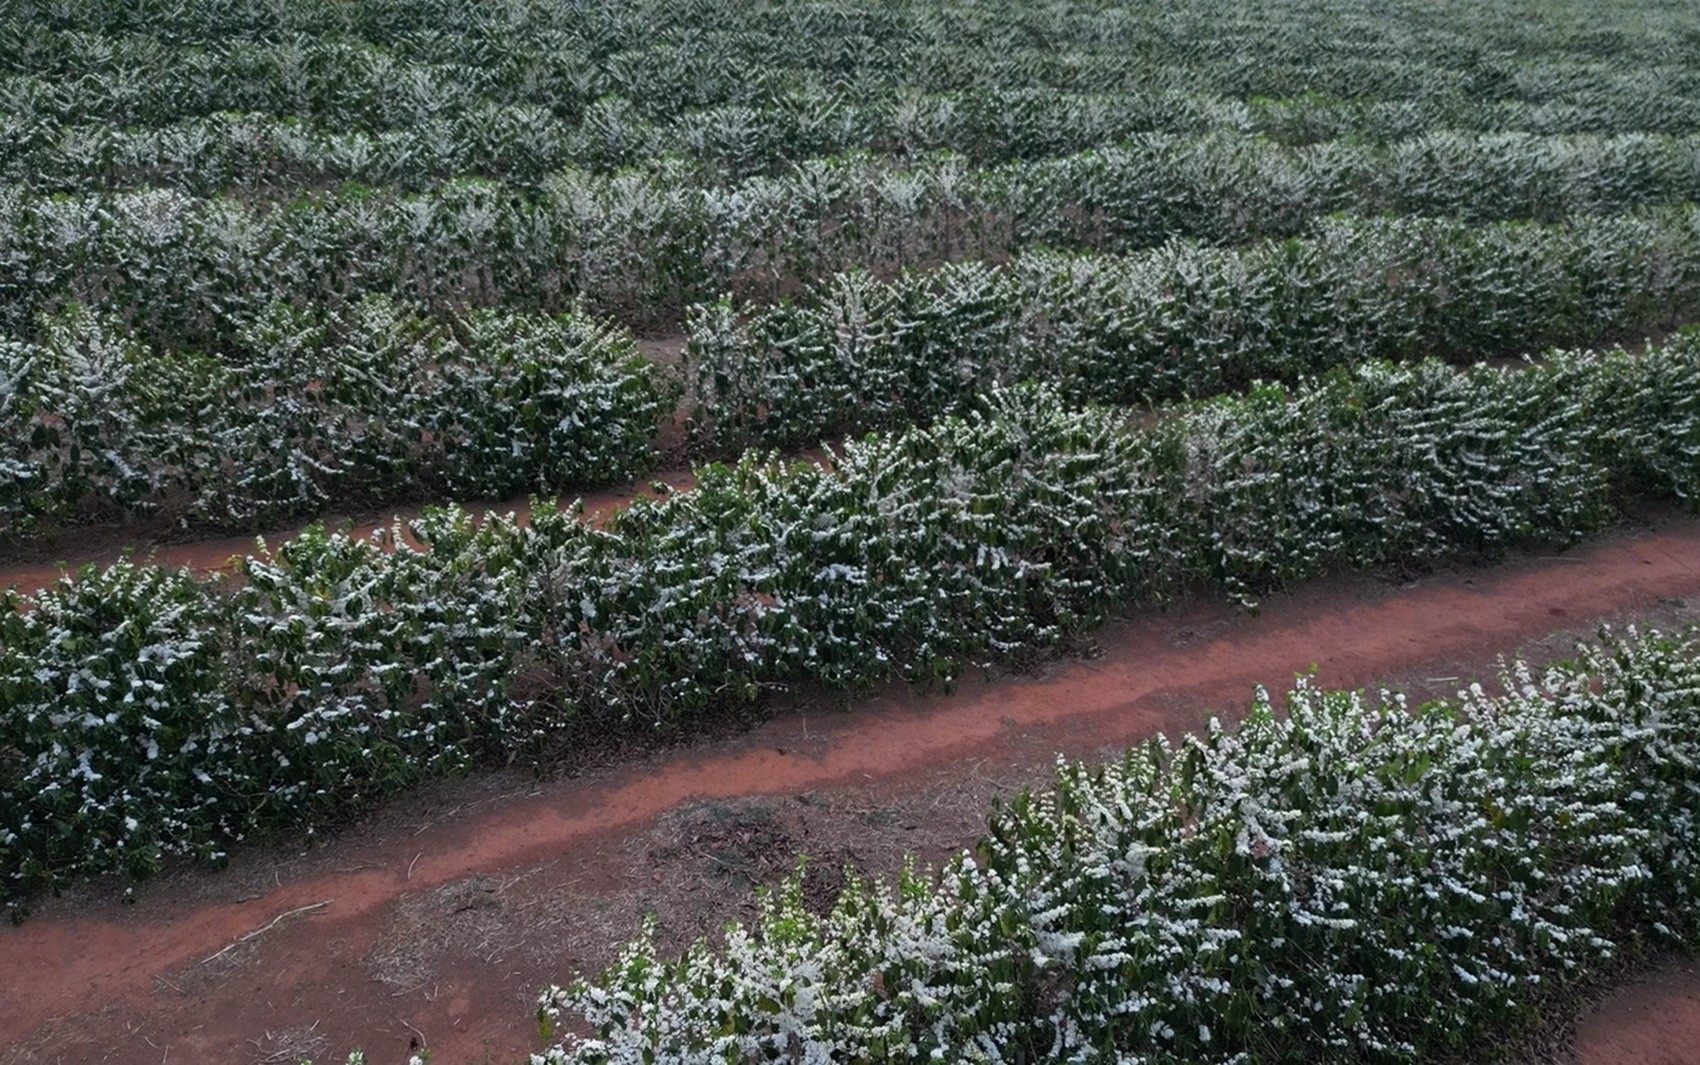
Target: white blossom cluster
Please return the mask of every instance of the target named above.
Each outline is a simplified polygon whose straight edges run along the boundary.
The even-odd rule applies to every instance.
[[[0,873],[13,900],[62,876],[113,869],[148,872],[170,855],[218,856],[232,838],[328,823],[427,774],[460,770],[478,760],[549,759],[609,732],[674,733],[798,683],[852,691],[891,678],[949,686],[969,668],[1027,662],[1123,610],[1209,586],[1249,604],[1261,591],[1343,566],[1387,570],[1463,553],[1490,555],[1522,540],[1568,541],[1613,520],[1613,497],[1700,500],[1700,344],[1682,339],[1638,356],[1566,356],[1521,371],[1371,364],[1287,391],[1268,387],[1186,408],[1150,428],[1130,429],[1119,411],[1074,408],[1045,387],[993,391],[966,417],[845,445],[826,466],[751,455],[734,467],[704,466],[694,491],[636,505],[602,529],[539,505],[529,526],[444,509],[371,542],[317,529],[243,563],[235,582],[128,564],[83,572],[37,595],[0,597]]]
[[[798,880],[766,897],[753,927],[730,926],[723,946],[694,945],[676,960],[658,957],[646,931],[600,978],[546,990],[539,1003],[546,1032],[574,1024],[535,1064],[892,1061],[1234,1063],[1293,1060],[1422,1061],[1517,1031],[1544,997],[1643,942],[1693,942],[1700,888],[1700,644],[1630,631],[1540,675],[1519,663],[1505,670],[1503,696],[1473,686],[1455,699],[1412,708],[1393,695],[1371,705],[1358,693],[1327,693],[1300,682],[1280,713],[1262,691],[1245,722],[1169,743],[1161,737],[1099,767],[1061,763],[1051,792],[1022,795],[994,813],[982,844],[930,877],[907,873],[896,887],[855,880],[824,917],[804,909]]]

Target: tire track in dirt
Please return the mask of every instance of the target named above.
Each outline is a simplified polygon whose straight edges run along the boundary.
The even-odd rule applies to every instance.
[[[56,1057],[0,1056],[0,1061],[160,1060],[156,1055],[126,1053],[137,1032],[155,1046],[172,1046],[171,1060],[243,1060],[260,1033],[317,1025],[333,1060],[383,1026],[396,1031],[394,998],[362,965],[396,902],[479,876],[558,865],[582,868],[612,839],[642,831],[664,813],[695,800],[798,794],[831,787],[912,788],[989,757],[1043,764],[1057,751],[1086,756],[1152,735],[1197,727],[1211,711],[1241,708],[1257,683],[1277,688],[1312,665],[1327,686],[1363,686],[1394,678],[1445,692],[1449,683],[1491,678],[1495,655],[1550,635],[1700,595],[1700,519],[1661,514],[1648,529],[1619,532],[1559,557],[1524,557],[1497,568],[1444,574],[1401,588],[1352,577],[1325,580],[1268,601],[1259,616],[1198,602],[1103,633],[1099,659],[1064,664],[1044,678],[970,682],[952,697],[895,691],[844,714],[789,713],[734,741],[540,786],[539,792],[395,838],[337,841],[324,848],[347,872],[314,869],[245,901],[208,901],[144,891],[142,904],[125,910],[48,903],[22,927],[0,929],[5,1008],[0,1014],[0,1046],[41,1047],[46,1034],[76,1028]],[[430,1033],[438,1063],[501,1059],[534,1046],[522,998],[557,972],[510,973],[516,986],[462,990],[436,1010],[471,1020],[463,1027]],[[218,962],[223,981],[172,1001],[161,994],[239,940]],[[278,917],[328,900],[327,907],[286,917],[274,928],[243,942]]]

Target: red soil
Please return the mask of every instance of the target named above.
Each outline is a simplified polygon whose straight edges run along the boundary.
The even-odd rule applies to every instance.
[[[1043,766],[1057,751],[1084,757],[1152,735],[1199,727],[1211,711],[1242,706],[1255,684],[1277,687],[1313,665],[1325,685],[1355,687],[1391,681],[1417,694],[1448,691],[1473,678],[1492,678],[1496,653],[1546,639],[1532,654],[1562,655],[1567,638],[1601,620],[1673,611],[1681,597],[1700,597],[1700,520],[1669,518],[1649,530],[1620,533],[1558,558],[1524,558],[1495,569],[1443,575],[1401,588],[1353,577],[1324,581],[1266,603],[1258,617],[1203,603],[1106,632],[1098,660],[1066,663],[1042,679],[1005,679],[947,697],[899,691],[845,713],[790,713],[735,740],[539,786],[531,795],[487,803],[475,814],[443,815],[415,833],[350,834],[323,847],[310,864],[278,868],[257,892],[241,870],[262,857],[238,852],[230,873],[190,872],[138,888],[138,905],[119,909],[97,898],[43,902],[37,915],[18,928],[0,929],[1,1063],[294,1061],[264,1054],[286,1030],[322,1039],[321,1065],[363,1044],[374,1062],[404,1061],[409,1037],[426,1039],[438,1065],[517,1060],[538,1045],[524,1001],[539,985],[572,977],[568,961],[477,965],[438,974],[430,991],[396,992],[372,978],[368,957],[398,905],[473,876],[523,876],[575,888],[611,848],[685,802],[707,798],[796,795],[838,786],[912,795],[987,762]],[[1584,1041],[1589,1063],[1700,1061],[1700,1017],[1689,1007],[1687,1020],[1641,1057],[1615,1056],[1607,1043]],[[1658,1024],[1677,1023],[1678,1011],[1659,1006]],[[1657,1057],[1659,1044],[1687,1057]]]
[[[1700,975],[1694,962],[1672,962],[1630,982],[1603,1001],[1580,1022],[1575,1042],[1578,1065],[1691,1065],[1700,1060]]]

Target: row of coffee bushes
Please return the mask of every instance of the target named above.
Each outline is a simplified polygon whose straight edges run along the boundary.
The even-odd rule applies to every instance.
[[[496,311],[433,320],[373,298],[332,320],[280,308],[245,327],[243,362],[189,353],[156,353],[125,340],[86,311],[69,312],[52,322],[42,343],[0,343],[0,540],[16,540],[86,522],[125,521],[156,514],[203,526],[257,528],[341,502],[371,506],[413,497],[492,498],[623,480],[642,472],[652,461],[651,436],[674,402],[670,387],[624,333],[580,316],[546,318]]]
[[[1155,10],[1120,13],[1081,3],[1039,14],[1012,2],[988,11],[922,3],[906,11],[845,11],[838,4],[794,4],[759,12],[734,4],[671,4],[635,12],[608,5],[575,5],[574,16],[495,26],[474,14],[373,42],[343,17],[317,31],[284,31],[260,40],[162,32],[174,15],[124,30],[134,11],[66,32],[64,12],[7,4],[0,70],[38,85],[37,95],[63,117],[150,126],[223,110],[257,110],[323,120],[340,130],[395,128],[428,109],[464,112],[484,103],[530,103],[574,122],[593,101],[614,96],[650,118],[715,107],[760,105],[792,87],[862,99],[911,93],[976,95],[1003,90],[1088,93],[1174,89],[1246,99],[1322,94],[1348,99],[1445,99],[1606,112],[1625,123],[1601,131],[1674,130],[1673,116],[1694,117],[1695,78],[1686,58],[1693,15],[1623,31],[1621,20],[1573,27],[1568,39],[1540,21],[1462,11],[1417,18],[1314,1],[1272,13]],[[1615,31],[1604,49],[1587,40],[1590,29]]]
[[[1339,98],[1311,92],[1280,98],[1258,97],[1246,101],[1250,130],[1277,142],[1295,146],[1341,138],[1383,143],[1434,131],[1519,132],[1542,135],[1573,134],[1613,135],[1634,132],[1685,135],[1700,118],[1700,100],[1666,96],[1673,108],[1662,113],[1656,81],[1637,84],[1579,85],[1537,103],[1524,100],[1491,100],[1461,95],[1376,99]]]
[[[1147,403],[1214,394],[1260,378],[1285,380],[1368,359],[1495,358],[1662,332],[1700,307],[1700,212],[1688,208],[1655,216],[1577,220],[1563,227],[1513,224],[1473,227],[1443,220],[1330,218],[1305,238],[1229,249],[1179,242],[1128,256],[1024,255],[997,269],[973,261],[883,282],[861,272],[835,276],[796,301],[743,310],[727,299],[694,312],[686,355],[695,401],[693,431],[716,447],[809,445],[825,436],[907,424],[960,408],[990,384],[1036,379],[1054,383],[1070,399],[1115,404]]]
[[[567,1020],[561,1041],[532,1062],[562,1065],[647,1061],[1135,1061],[1160,1065],[1263,1062],[1477,1060],[1483,1046],[1508,1046],[1579,985],[1648,946],[1684,948],[1700,933],[1700,824],[1700,641],[1631,631],[1538,673],[1520,662],[1505,672],[1503,696],[1478,687],[1421,707],[1299,685],[1280,709],[1262,692],[1244,722],[1169,741],[1160,737],[1102,765],[1061,764],[1053,788],[997,807],[976,855],[963,854],[932,875],[907,872],[897,884],[851,880],[827,914],[805,906],[799,877],[762,900],[758,919],[673,958],[659,956],[648,928],[600,978],[545,990],[539,1004],[546,1031]]]
[[[379,132],[348,131],[261,112],[219,112],[153,127],[130,127],[101,122],[69,124],[38,113],[27,96],[0,110],[0,179],[44,191],[75,192],[156,184],[208,195],[232,189],[281,193],[348,180],[420,190],[456,176],[484,176],[532,188],[559,169],[655,168],[656,160],[683,160],[698,181],[717,183],[788,173],[798,160],[868,151],[913,164],[941,151],[961,155],[977,166],[1046,159],[1117,145],[1132,138],[1231,137],[1251,140],[1242,150],[1273,154],[1284,140],[1315,144],[1322,129],[1366,155],[1355,167],[1367,166],[1377,144],[1394,151],[1400,142],[1427,136],[1485,137],[1488,132],[1522,132],[1522,137],[1579,135],[1578,131],[1529,130],[1539,124],[1457,114],[1387,111],[1388,126],[1378,138],[1365,124],[1366,105],[1314,99],[1248,104],[1166,92],[1100,97],[1064,96],[1013,90],[971,99],[914,99],[854,103],[832,96],[793,94],[762,108],[734,105],[698,111],[659,123],[643,119],[620,100],[599,100],[572,124],[529,104],[477,104],[460,111],[431,107],[406,123]],[[1374,183],[1368,175],[1346,180],[1351,186]],[[1631,137],[1630,127],[1611,136]]]
[[[1578,221],[1565,228],[1404,220],[1328,220],[1307,239],[1228,250],[1179,243],[1128,258],[1026,255],[997,270],[973,262],[884,284],[864,274],[842,275],[808,295],[741,320],[729,302],[702,308],[693,321],[683,374],[692,384],[694,441],[712,453],[732,454],[751,444],[792,448],[874,428],[895,428],[960,410],[990,384],[1048,380],[1070,400],[1124,405],[1203,396],[1375,359],[1501,357],[1665,330],[1700,304],[1700,216],[1688,210],[1658,217]],[[619,479],[640,472],[651,455],[649,437],[676,397],[672,373],[638,359],[629,338],[572,314],[558,321],[499,310],[432,320],[370,296],[332,315],[265,308],[239,326],[225,358],[149,350],[82,310],[50,320],[40,342],[0,345],[0,458],[0,534],[15,540],[83,522],[119,522],[157,513],[202,526],[254,529],[354,499],[376,504],[412,497],[495,498]]]
[[[550,172],[572,166],[598,171],[650,166],[655,158],[685,158],[704,179],[719,181],[786,172],[796,160],[865,150],[907,159],[947,149],[983,163],[1046,157],[1113,144],[1140,133],[1192,134],[1249,127],[1249,110],[1242,104],[1173,92],[1065,96],[1013,89],[981,96],[857,101],[822,92],[792,92],[759,107],[732,103],[662,119],[646,119],[623,97],[600,98],[568,121],[532,103],[466,102],[459,107],[392,94],[387,102],[408,112],[378,129],[343,129],[285,113],[221,111],[143,128],[89,117],[76,122],[50,113],[40,85],[15,81],[0,84],[1,175],[58,191],[164,182],[210,193],[237,184],[285,189],[295,182],[347,179],[425,187],[450,177],[474,174],[534,185]]]
[[[647,48],[734,48],[772,65],[841,69],[876,56],[925,73],[934,54],[967,44],[1001,46],[988,60],[1026,60],[1038,50],[1067,60],[1049,75],[1059,84],[1089,74],[1094,60],[1169,66],[1389,56],[1456,67],[1472,75],[1471,87],[1491,96],[1507,91],[1530,64],[1520,52],[1584,61],[1669,61],[1691,47],[1689,10],[1664,5],[1654,18],[1627,20],[1572,0],[1532,9],[1513,7],[1523,18],[1509,18],[1500,2],[1440,11],[1422,3],[1369,8],[1343,0],[1307,0],[1274,11],[1258,3],[1182,0],[1158,9],[1088,1],[1041,10],[1010,0],[977,5],[798,3],[752,8],[735,0],[654,0],[639,11],[616,0],[589,0],[566,7],[549,0],[519,0],[494,8],[474,0],[306,0],[290,5],[231,4],[228,0],[7,0],[4,10],[15,29],[5,62],[35,70],[45,61],[82,62],[97,70],[103,57],[79,55],[79,38],[141,39],[142,44],[209,48],[234,41],[279,43],[318,38],[367,41],[418,63],[478,65],[492,59],[514,65],[530,57],[524,42],[541,39],[606,59]],[[1255,38],[1269,45],[1269,57],[1248,57],[1244,45]],[[861,45],[863,54],[843,54],[845,37]],[[518,75],[493,62],[503,82]],[[926,50],[910,58],[903,49],[918,45]],[[1411,10],[1428,13],[1427,20],[1406,17]]]
[[[1014,230],[1004,246],[1049,245],[1113,251],[1149,247],[1177,235],[1221,243],[1300,234],[1314,216],[1344,211],[1440,217],[1473,222],[1524,220],[1554,222],[1580,215],[1613,215],[1700,199],[1700,138],[1669,138],[1640,134],[1611,137],[1433,132],[1382,145],[1334,140],[1294,150],[1247,137],[1144,137],[1112,149],[978,171],[961,194],[970,211],[1009,220]]]
[[[1121,149],[1049,162],[976,170],[959,157],[935,158],[911,170],[864,157],[810,161],[785,176],[707,187],[686,167],[606,176],[573,171],[552,175],[536,193],[500,183],[457,181],[415,196],[353,186],[285,203],[195,197],[163,189],[60,197],[0,186],[0,330],[27,336],[37,316],[72,302],[107,308],[141,339],[163,347],[214,346],[234,342],[233,324],[277,302],[331,307],[373,292],[413,299],[439,309],[494,305],[549,312],[570,309],[579,298],[632,319],[676,322],[688,305],[724,294],[770,298],[802,282],[857,265],[879,272],[961,258],[999,259],[1036,242],[1104,252],[1146,247],[1175,235],[1220,242],[1304,234],[1317,214],[1330,211],[1442,213],[1468,219],[1561,218],[1691,202],[1697,191],[1695,141],[1639,137],[1594,139],[1433,136],[1382,150],[1333,143],[1297,152],[1232,138],[1152,138]]]
[[[698,182],[717,183],[788,173],[799,160],[867,151],[912,165],[942,151],[960,155],[977,166],[1047,159],[1118,145],[1131,138],[1213,136],[1248,140],[1242,150],[1270,155],[1283,145],[1346,139],[1367,165],[1377,144],[1396,152],[1399,142],[1427,136],[1451,136],[1456,144],[1494,132],[1520,132],[1523,138],[1596,134],[1629,137],[1633,128],[1594,123],[1572,128],[1502,113],[1460,114],[1428,104],[1370,105],[1313,99],[1246,103],[1172,93],[1068,96],[1011,90],[968,99],[932,98],[855,103],[830,95],[792,94],[761,108],[728,104],[661,121],[646,120],[617,98],[597,101],[572,123],[531,104],[476,104],[459,111],[425,106],[416,118],[381,131],[342,130],[261,112],[216,112],[150,128],[100,122],[68,123],[38,112],[28,95],[0,109],[0,179],[41,191],[75,192],[162,184],[204,195],[235,191],[282,194],[349,181],[421,190],[457,176],[482,176],[534,188],[556,170],[654,169],[657,160],[682,161]],[[1346,179],[1349,185],[1375,184],[1374,174]],[[1486,175],[1463,174],[1467,191]]]
[[[116,869],[147,873],[170,855],[218,856],[234,839],[331,821],[422,776],[484,759],[550,757],[613,731],[670,732],[756,702],[776,686],[806,683],[851,690],[889,678],[948,684],[973,665],[1021,662],[1126,609],[1208,585],[1240,598],[1337,567],[1405,567],[1461,553],[1491,554],[1523,541],[1569,541],[1611,521],[1615,494],[1700,500],[1700,341],[1690,339],[1643,355],[1560,356],[1523,372],[1373,365],[1334,374],[1290,394],[1271,388],[1190,407],[1146,430],[1130,430],[1116,411],[1071,409],[1050,389],[995,391],[969,417],[846,445],[829,468],[756,457],[700,470],[698,488],[658,503],[639,502],[602,529],[539,507],[530,526],[446,510],[415,523],[423,548],[312,532],[242,566],[234,582],[127,564],[88,570],[34,596],[0,596],[0,874],[14,897],[64,876]]]

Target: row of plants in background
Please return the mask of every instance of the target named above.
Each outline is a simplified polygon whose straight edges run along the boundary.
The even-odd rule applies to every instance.
[[[1539,673],[1518,662],[1503,673],[1504,695],[1472,689],[1420,707],[1298,685],[1281,710],[1262,692],[1243,722],[1170,741],[1160,737],[1099,766],[1060,763],[1053,787],[997,807],[976,853],[890,884],[851,880],[827,914],[805,906],[800,877],[761,899],[760,917],[676,958],[659,957],[647,931],[600,977],[546,990],[539,1002],[546,1035],[567,1020],[574,1024],[534,1065],[634,1062],[860,1061],[1204,1063],[1477,1060],[1483,1047],[1508,1046],[1576,987],[1647,945],[1693,947],[1700,908],[1700,643],[1630,631]]]
[[[429,319],[380,299],[369,299],[333,318],[277,308],[246,325],[241,338],[249,357],[234,362],[200,354],[151,352],[125,339],[86,310],[72,310],[49,322],[42,343],[0,343],[0,540],[16,540],[84,523],[157,515],[193,524],[252,529],[345,501],[367,506],[418,496],[504,499],[521,493],[624,480],[643,472],[654,458],[650,438],[676,403],[673,388],[637,350],[629,335],[581,315],[548,318],[493,311]]]
[[[702,469],[694,491],[631,507],[602,529],[539,506],[531,524],[434,511],[412,527],[421,549],[397,535],[369,542],[317,530],[242,563],[234,581],[128,564],[85,571],[33,596],[0,596],[0,869],[12,903],[67,876],[113,870],[147,873],[172,855],[218,858],[233,839],[325,824],[422,777],[489,759],[553,759],[611,731],[667,734],[757,703],[777,687],[806,684],[850,692],[887,679],[950,684],[968,668],[1022,662],[1059,646],[1114,613],[1208,586],[1240,599],[1337,567],[1402,568],[1461,553],[1491,555],[1523,541],[1566,542],[1612,521],[1615,495],[1700,500],[1700,338],[1639,355],[1559,356],[1525,371],[1374,364],[1331,374],[1292,393],[1272,386],[1191,406],[1147,429],[1130,429],[1116,411],[1071,408],[1050,388],[994,390],[966,417],[845,445],[828,467],[760,457]]]
[[[1398,107],[1316,99],[1251,104],[1175,93],[1077,96],[1011,91],[969,97],[859,102],[819,95],[790,96],[760,108],[729,106],[693,112],[662,122],[645,121],[621,101],[600,100],[570,123],[532,104],[481,104],[460,109],[430,107],[391,128],[372,132],[331,128],[290,115],[220,111],[154,127],[60,122],[20,100],[7,107],[0,86],[0,179],[42,191],[81,192],[163,184],[207,196],[231,189],[280,195],[348,180],[420,190],[455,177],[483,176],[534,189],[547,175],[568,168],[600,173],[622,168],[682,170],[709,184],[788,174],[799,160],[869,152],[895,166],[915,165],[932,155],[952,152],[978,168],[1015,161],[1036,162],[1135,141],[1144,146],[1190,137],[1237,139],[1288,168],[1317,165],[1313,160],[1284,161],[1278,152],[1350,138],[1332,149],[1357,170],[1384,159],[1397,168],[1403,142],[1433,137],[1490,141],[1496,135],[1526,142],[1557,135],[1560,142],[1596,135],[1688,141],[1596,122],[1571,130],[1499,113],[1472,116],[1430,113],[1433,107]],[[1347,179],[1353,184],[1375,184],[1374,174]],[[1376,120],[1388,127],[1377,136],[1365,136]]]
[[[459,108],[389,98],[407,113],[392,127],[346,130],[281,113],[217,111],[151,127],[64,121],[42,109],[25,85],[0,83],[0,178],[51,191],[81,191],[141,184],[166,184],[208,194],[231,188],[286,191],[302,184],[350,180],[422,188],[456,176],[482,175],[533,187],[550,173],[568,167],[601,173],[625,167],[652,169],[658,159],[684,161],[699,181],[718,182],[785,173],[800,159],[868,151],[906,161],[949,150],[981,163],[1043,157],[1110,145],[1139,133],[1194,134],[1255,129],[1252,111],[1243,104],[1175,92],[1069,95],[1011,90],[986,96],[866,101],[817,92],[789,93],[759,108],[733,103],[661,120],[646,119],[621,97],[598,99],[569,122],[534,104],[469,103]]]
[[[880,101],[943,97],[951,104],[1005,90],[1043,95],[1172,90],[1244,100],[1297,98],[1312,94],[1357,101],[1411,100],[1469,113],[1510,105],[1535,120],[1581,122],[1589,132],[1700,132],[1691,50],[1693,16],[1679,13],[1602,34],[1571,5],[1510,16],[1499,3],[1438,18],[1421,3],[1400,12],[1312,0],[1274,12],[1245,5],[1192,4],[1117,10],[1093,3],[1039,12],[1018,4],[860,8],[816,2],[759,9],[736,3],[668,3],[636,11],[611,3],[572,4],[571,15],[535,4],[505,6],[501,18],[466,9],[410,12],[388,29],[362,22],[396,17],[385,5],[339,5],[306,17],[256,15],[271,28],[224,34],[211,28],[231,20],[228,10],[196,11],[9,2],[0,14],[0,71],[31,110],[72,120],[150,127],[217,111],[265,111],[368,132],[401,127],[433,114],[474,112],[482,105],[526,104],[573,123],[603,100],[646,120],[723,107],[762,108],[789,95]]]
[[[1152,403],[1213,394],[1261,379],[1287,380],[1371,359],[1485,359],[1522,355],[1557,345],[1589,345],[1666,331],[1700,306],[1700,213],[1689,207],[1653,216],[1578,220],[1564,226],[1509,224],[1474,227],[1450,220],[1330,218],[1319,222],[1305,238],[1227,250],[1183,241],[1129,256],[1024,255],[997,269],[973,261],[883,282],[861,271],[833,277],[793,301],[747,310],[729,299],[694,310],[685,358],[694,396],[693,432],[718,448],[807,445],[831,435],[906,424],[962,408],[989,385],[1034,379],[1052,383],[1070,400],[1110,404]]]
[[[1105,152],[979,171],[959,157],[936,157],[908,169],[865,157],[811,160],[787,175],[713,187],[682,166],[607,176],[571,170],[549,176],[535,192],[491,181],[456,181],[417,195],[360,187],[330,190],[286,204],[154,190],[53,197],[0,187],[0,328],[27,337],[39,316],[72,302],[102,307],[148,343],[173,347],[233,344],[239,323],[277,302],[334,307],[369,293],[395,295],[446,310],[495,305],[545,312],[568,310],[580,299],[635,320],[676,322],[689,304],[730,293],[769,300],[803,282],[855,266],[883,273],[966,258],[999,259],[1036,244],[1109,253],[1147,248],[1178,236],[1219,244],[1307,234],[1320,214],[1341,210],[1446,216],[1474,222],[1528,218],[1552,221],[1676,207],[1700,196],[1696,142],[1641,136],[1601,139],[1445,135],[1379,148],[1333,143],[1295,151],[1237,138],[1152,138]]]
[[[314,39],[372,44],[427,65],[493,61],[492,81],[510,81],[553,45],[617,68],[629,52],[684,50],[675,63],[702,62],[702,53],[735,48],[766,50],[746,56],[779,67],[805,67],[837,72],[864,67],[889,76],[911,68],[946,85],[986,70],[1022,71],[1060,86],[1095,74],[1094,63],[1218,65],[1227,81],[1262,58],[1291,63],[1302,57],[1324,60],[1390,56],[1455,66],[1482,95],[1497,98],[1526,83],[1541,67],[1522,54],[1564,61],[1671,60],[1692,46],[1689,10],[1664,6],[1647,19],[1597,21],[1598,9],[1579,0],[1561,0],[1511,20],[1491,2],[1421,22],[1394,16],[1429,7],[1419,2],[1368,10],[1347,0],[1310,0],[1276,12],[1249,0],[1221,3],[1187,0],[1158,8],[1084,2],[1045,12],[1007,1],[969,7],[928,4],[860,6],[837,3],[801,3],[753,9],[734,0],[658,0],[639,12],[613,0],[590,0],[565,8],[548,0],[518,0],[495,9],[472,0],[304,0],[294,5],[241,5],[212,0],[6,0],[11,32],[0,69],[98,71],[113,63],[113,50],[87,47],[104,40],[142,50],[179,49],[170,59],[241,40],[277,45]],[[964,68],[929,69],[935,55],[979,46],[978,63]],[[1061,54],[1073,64],[1057,70],[1030,69],[1034,50]],[[1271,57],[1247,57],[1243,45],[1253,37],[1269,46]]]

